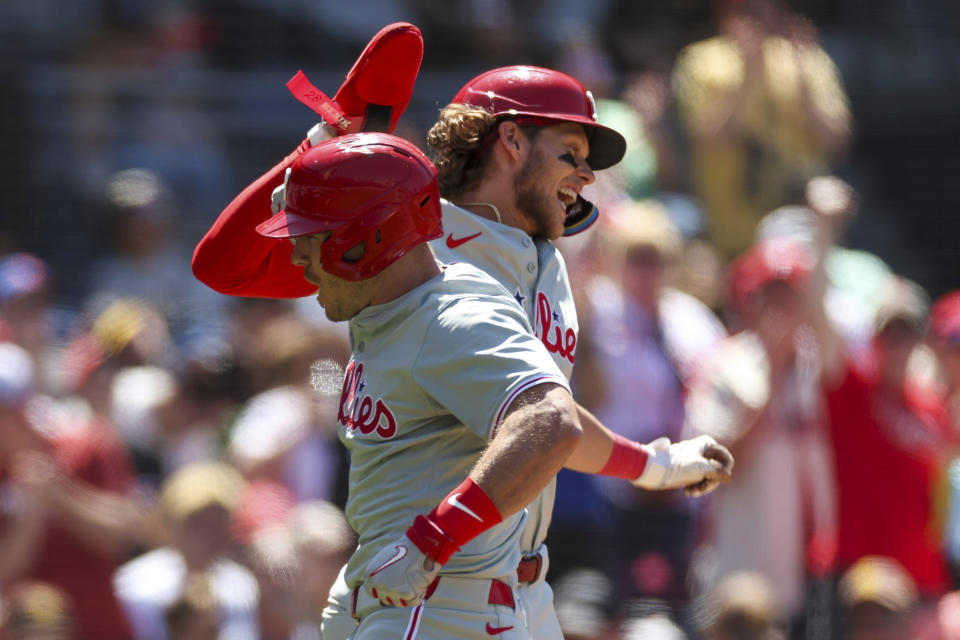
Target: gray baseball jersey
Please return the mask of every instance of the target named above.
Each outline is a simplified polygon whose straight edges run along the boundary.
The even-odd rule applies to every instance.
[[[365,308],[349,325],[352,350],[339,407],[339,436],[350,452],[349,496],[345,511],[351,525],[359,535],[358,548],[347,564],[345,579],[350,588],[360,584],[369,559],[385,545],[402,535],[418,514],[427,513],[465,477],[495,433],[514,398],[525,390],[548,381],[568,388],[567,380],[539,341],[532,336],[529,321],[512,296],[490,276],[469,264],[446,266],[443,274],[390,302]],[[522,510],[463,546],[442,569],[441,575],[467,574],[478,579],[512,575],[519,560],[520,540],[526,517]]]
[[[571,375],[575,358],[578,327],[576,310],[564,259],[555,245],[548,240],[534,239],[522,230],[483,218],[444,200],[442,211],[445,236],[431,242],[438,259],[446,263],[468,262],[487,272],[500,282],[524,309],[537,337],[551,354],[558,367],[568,379]],[[527,508],[528,516],[521,543],[524,553],[536,551],[544,541],[550,524],[555,496],[556,484],[553,480]]]

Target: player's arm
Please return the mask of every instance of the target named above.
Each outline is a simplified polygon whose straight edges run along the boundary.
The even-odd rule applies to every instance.
[[[261,236],[254,227],[271,216],[272,191],[283,183],[285,171],[308,144],[305,140],[296,150],[242,191],[223,211],[197,245],[192,260],[193,271],[197,279],[218,292],[230,295],[253,297],[291,298],[307,296],[316,289],[303,278],[302,270],[290,262],[292,246],[289,242]]]
[[[698,496],[707,493],[730,479],[733,465],[733,457],[728,450],[708,435],[672,443],[665,437],[648,444],[634,442],[609,430],[600,421],[581,405],[576,404],[577,412],[583,436],[565,464],[566,468],[582,472],[623,478],[644,489],[654,490],[684,487],[687,495]]]
[[[469,474],[469,478],[486,493],[501,515],[505,517],[514,514],[531,502],[553,478],[579,443],[582,435],[576,404],[567,389],[557,384],[545,383],[524,391],[514,401],[491,443]]]
[[[383,549],[370,561],[367,585],[372,595],[386,604],[406,606],[420,601],[439,572],[452,555],[473,538],[519,511],[532,501],[557,473],[582,436],[575,404],[567,388],[552,382],[545,382],[522,391],[511,403],[492,440],[465,480],[446,496],[429,514],[418,516],[401,539]]]

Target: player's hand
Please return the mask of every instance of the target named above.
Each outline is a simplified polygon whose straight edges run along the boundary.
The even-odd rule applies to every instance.
[[[311,147],[338,136],[338,132],[335,128],[324,122],[319,122],[309,129],[306,137]]]
[[[669,438],[660,438],[647,445],[649,457],[643,472],[633,483],[637,487],[650,490],[659,490],[683,487],[687,496],[700,496],[710,492],[720,484],[729,481],[734,464],[733,457],[727,449],[709,436],[705,435],[671,444]]]
[[[436,558],[445,547],[452,543],[451,539],[428,518],[422,515],[417,517],[407,533],[377,553],[367,565],[367,574],[364,583],[369,594],[385,605],[400,606],[414,606],[424,599],[430,586],[436,578],[442,565]]]

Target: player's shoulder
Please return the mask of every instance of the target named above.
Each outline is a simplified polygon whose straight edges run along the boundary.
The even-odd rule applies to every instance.
[[[496,300],[502,298],[516,302],[499,281],[485,271],[472,264],[464,262],[460,262],[443,265],[442,282],[442,293],[455,298],[462,297],[468,299],[487,299]]]
[[[505,318],[521,322],[526,319],[526,315],[515,298],[505,289],[501,283],[484,271],[468,263],[456,263],[443,266],[442,284],[439,290],[438,320],[441,325],[466,327],[501,321]]]

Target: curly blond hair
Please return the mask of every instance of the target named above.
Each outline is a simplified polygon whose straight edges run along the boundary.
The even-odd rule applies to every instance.
[[[495,130],[497,123],[496,117],[484,110],[461,104],[451,104],[441,110],[438,120],[427,133],[427,142],[433,153],[433,162],[439,173],[439,189],[442,196],[448,199],[455,199],[475,186],[482,178],[488,155],[482,145],[483,141]]]

